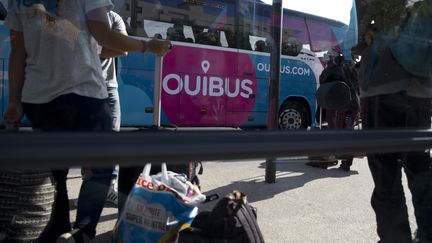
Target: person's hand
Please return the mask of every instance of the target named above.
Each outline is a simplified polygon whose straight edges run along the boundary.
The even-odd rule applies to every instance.
[[[158,56],[162,56],[166,54],[171,48],[171,42],[168,40],[161,40],[153,39],[147,42],[147,51],[154,53]]]
[[[12,102],[10,103],[9,103],[5,113],[4,114],[4,123],[7,129],[18,129],[20,125],[21,118],[23,117],[23,112],[21,103],[16,103]]]

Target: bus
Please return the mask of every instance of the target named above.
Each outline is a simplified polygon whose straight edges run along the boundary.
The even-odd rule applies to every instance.
[[[168,39],[172,41],[173,47],[161,61],[161,121],[160,126],[193,127],[228,127],[251,128],[266,127],[269,98],[270,50],[272,44],[271,31],[271,5],[259,0],[118,0],[114,10],[120,14],[126,24],[129,35],[139,38],[153,38]],[[332,48],[348,54],[351,47],[356,44],[357,26],[354,20],[348,23],[288,9],[283,9],[283,17],[278,116],[278,128],[296,130],[316,126],[315,115],[317,108],[315,93],[319,84],[319,76],[324,67],[323,55]],[[152,127],[155,108],[154,96],[155,72],[158,59],[152,54],[131,53],[117,60],[119,90],[122,117],[121,125],[125,127]],[[8,39],[6,30],[1,30],[1,59],[2,77],[0,111],[4,112],[7,100]],[[356,20],[354,0],[344,0],[352,2],[351,19]]]

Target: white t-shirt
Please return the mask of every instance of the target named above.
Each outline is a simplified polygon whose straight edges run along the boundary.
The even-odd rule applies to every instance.
[[[22,94],[22,102],[39,104],[48,102],[61,95],[73,93],[84,96],[103,99],[108,96],[106,87],[102,72],[97,49],[97,42],[90,34],[87,28],[85,14],[94,9],[106,7],[109,11],[112,7],[111,0],[59,0],[55,15],[46,11],[42,4],[34,4],[27,6],[21,1],[13,1],[4,24],[13,30],[23,32],[26,55],[25,79]],[[17,2],[23,3],[18,7]]]
[[[116,77],[116,73],[115,58],[100,58],[103,74],[103,76],[105,79],[107,87],[118,87],[117,79]],[[120,15],[112,11],[108,11],[108,18],[110,22],[110,25],[111,29],[124,35],[127,35],[126,27],[122,18]],[[101,52],[102,48],[103,47],[99,46],[100,51],[98,52]]]

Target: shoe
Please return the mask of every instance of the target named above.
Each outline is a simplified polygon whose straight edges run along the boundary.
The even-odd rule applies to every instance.
[[[112,182],[112,184],[109,189],[106,200],[106,202],[111,204],[117,207],[118,205],[118,195],[117,184],[117,180],[114,179]]]
[[[115,206],[119,205],[118,204],[118,194],[119,193],[115,192],[111,187],[107,195],[106,202],[114,205]]]
[[[91,241],[89,237],[85,234],[80,231],[80,229],[74,229],[71,231],[63,234],[57,239],[56,243],[90,243]]]

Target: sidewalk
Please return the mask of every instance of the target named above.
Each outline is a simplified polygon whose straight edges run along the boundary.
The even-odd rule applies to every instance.
[[[200,176],[204,193],[218,193],[222,196],[235,189],[241,190],[247,194],[249,202],[258,209],[258,221],[266,242],[273,243],[286,242],[301,243],[322,242],[326,243],[367,242],[377,242],[375,226],[375,217],[369,202],[373,186],[366,159],[355,159],[351,172],[346,172],[338,169],[337,166],[331,167],[327,170],[305,166],[307,160],[295,159],[280,159],[277,163],[277,177],[275,185],[264,182],[265,164],[264,160],[244,161],[204,162],[204,174]],[[105,208],[97,229],[98,234],[93,242],[108,243],[111,238],[110,232],[114,226],[118,211],[114,208]],[[77,196],[81,178],[68,180],[70,198],[74,200]],[[415,230],[412,205],[408,203],[411,223]],[[75,219],[76,210],[71,210],[71,219]],[[212,207],[215,203],[210,203],[201,210]],[[410,195],[406,194],[407,202],[411,201]]]

